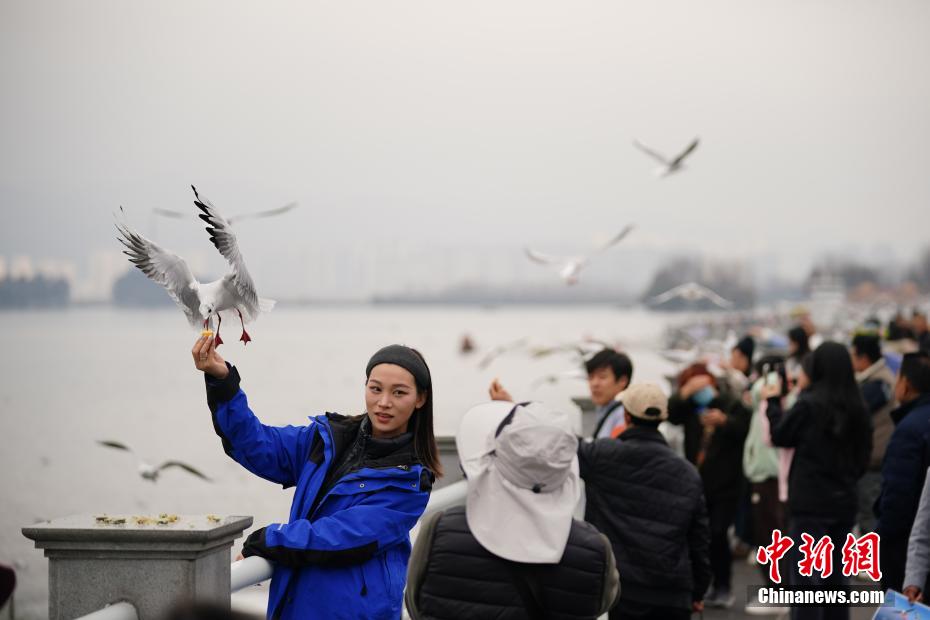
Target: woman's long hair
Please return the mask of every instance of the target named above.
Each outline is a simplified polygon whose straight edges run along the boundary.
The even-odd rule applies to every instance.
[[[850,355],[845,346],[835,342],[825,342],[814,351],[809,362],[811,386],[805,391],[818,410],[818,419],[825,431],[836,439],[849,464],[857,470],[866,466],[871,442],[871,421],[855,377]]]
[[[442,477],[443,471],[434,434],[433,413],[433,396],[431,387],[423,386],[417,383],[416,387],[419,395],[426,391],[426,399],[423,405],[415,410],[411,417],[410,423],[412,427],[414,447],[416,454],[421,461],[437,478]],[[421,353],[415,349],[411,349],[423,362],[429,370],[425,359]]]
[[[810,352],[809,339],[807,332],[800,326],[796,326],[788,331],[788,339],[797,345],[797,351],[790,356],[797,360],[801,360],[806,354]]]

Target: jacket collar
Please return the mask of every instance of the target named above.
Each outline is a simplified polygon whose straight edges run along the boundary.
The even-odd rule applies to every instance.
[[[377,467],[387,467],[405,465],[412,465],[420,463],[415,452],[412,431],[390,439],[376,439],[371,436],[370,421],[367,415],[349,416],[333,413],[329,413],[311,418],[328,428],[332,444],[332,461],[339,464],[346,450],[358,444],[356,458],[360,466]]]
[[[930,393],[924,394],[907,403],[900,406],[890,413],[893,420],[896,425],[902,421],[905,417],[915,409],[926,405],[930,405]]]
[[[872,378],[886,367],[886,363],[883,357],[881,358],[866,369],[860,372],[856,373],[856,381],[861,383]]]
[[[636,426],[634,421],[619,437],[622,441],[636,440],[649,441],[668,445],[663,435],[656,429],[640,426]]]

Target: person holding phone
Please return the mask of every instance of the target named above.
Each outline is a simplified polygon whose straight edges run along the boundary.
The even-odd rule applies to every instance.
[[[825,342],[814,351],[810,363],[810,386],[801,392],[795,404],[786,413],[783,408],[783,384],[781,378],[763,387],[761,394],[766,401],[772,443],[776,446],[795,449],[790,471],[788,495],[790,538],[800,542],[802,534],[808,534],[816,540],[828,535],[835,543],[832,559],[834,566],[842,566],[841,543],[853,529],[857,507],[857,481],[865,471],[870,454],[872,437],[869,415],[855,380],[851,358],[846,348],[839,343]],[[797,607],[792,609],[792,620],[813,619],[843,619],[849,617],[848,607]],[[845,586],[846,579],[838,569],[825,579],[815,571],[811,577],[802,577],[796,569],[788,572],[789,584],[825,587]],[[796,566],[801,557],[796,546],[791,549],[792,560],[786,565]]]

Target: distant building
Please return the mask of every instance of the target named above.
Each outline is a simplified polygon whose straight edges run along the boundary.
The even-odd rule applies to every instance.
[[[112,290],[112,301],[115,305],[125,307],[147,307],[170,306],[174,303],[164,288],[146,277],[142,272],[137,269],[133,268],[120,277],[114,282]]]
[[[5,277],[0,280],[0,308],[57,308],[69,306],[70,298],[70,285],[67,279],[39,275],[31,278],[19,277]]]

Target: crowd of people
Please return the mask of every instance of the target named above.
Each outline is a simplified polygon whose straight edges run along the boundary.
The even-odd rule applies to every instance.
[[[623,352],[605,348],[585,361],[597,421],[588,437],[579,437],[573,415],[514,398],[497,379],[489,387],[490,400],[465,413],[455,441],[468,488],[466,505],[435,512],[423,519],[413,548],[408,533],[423,514],[434,479],[442,474],[432,427],[432,379],[424,358],[414,350],[396,344],[378,351],[366,365],[365,415],[321,415],[302,427],[266,427],[251,413],[236,369],[219,356],[210,337],[200,338],[192,351],[197,368],[205,372],[213,424],[227,454],[255,474],[295,490],[290,520],[254,531],[242,552],[267,558],[275,565],[268,615],[277,618],[344,617],[398,618],[403,604],[414,620],[457,617],[530,618],[688,618],[707,607],[730,607],[735,601],[732,574],[734,551],[759,548],[759,584],[771,583],[772,572],[760,556],[778,533],[797,541],[781,568],[787,584],[829,588],[846,584],[844,572],[800,574],[801,539],[830,537],[833,566],[843,565],[843,540],[873,532],[880,534],[880,586],[902,591],[912,600],[923,600],[930,569],[930,363],[926,327],[917,312],[904,341],[900,321],[892,324],[896,341],[874,329],[862,329],[845,342],[822,341],[809,319],[790,329],[783,350],[749,334],[738,341],[725,360],[695,360],[678,372],[669,388],[633,380],[633,361]],[[792,618],[849,618],[847,607],[793,607]],[[676,430],[683,438],[679,449],[666,438]],[[746,610],[773,614],[772,607]]]

